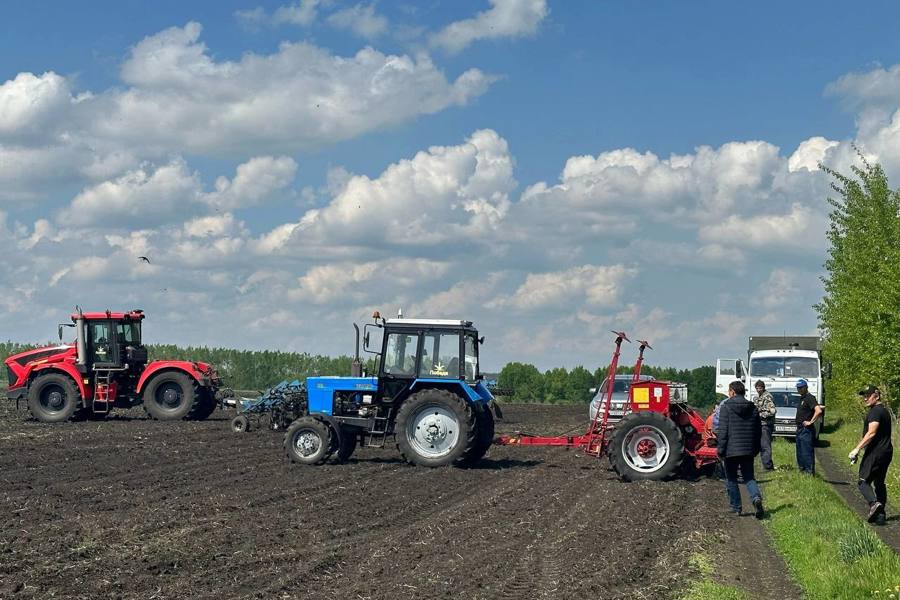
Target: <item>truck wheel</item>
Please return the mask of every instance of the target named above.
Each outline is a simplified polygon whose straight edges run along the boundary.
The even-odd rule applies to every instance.
[[[239,415],[233,418],[230,425],[233,432],[238,433],[245,433],[250,431],[250,422],[247,416],[243,415]]]
[[[329,457],[331,453],[331,434],[329,426],[316,418],[307,415],[293,422],[286,432],[283,444],[286,455],[294,462],[311,465],[318,465],[324,463]]]
[[[462,459],[475,443],[475,411],[460,397],[446,390],[438,389],[428,389],[413,394],[402,404],[397,414],[395,431],[401,456],[408,462],[422,466],[435,467],[448,465]]]
[[[81,397],[73,381],[69,376],[59,373],[52,373],[40,376],[31,383],[28,390],[27,401],[29,409],[33,417],[39,421],[49,423],[64,422],[71,418],[80,405]]]
[[[684,445],[682,435],[676,424],[663,414],[649,411],[642,411],[626,415],[615,427],[608,451],[611,464],[616,472],[626,481],[647,480],[661,480],[675,473],[683,459]]]
[[[196,388],[196,381],[186,373],[174,371],[168,371],[155,376],[150,381],[143,393],[143,402],[146,412],[152,417],[159,420],[178,420],[186,418],[194,407],[195,403],[199,402],[201,397]]]
[[[495,433],[495,424],[492,412],[489,407],[484,407],[484,409],[476,412],[475,427],[476,425],[475,441],[471,448],[465,454],[463,460],[467,465],[474,465],[483,457],[492,444]]]

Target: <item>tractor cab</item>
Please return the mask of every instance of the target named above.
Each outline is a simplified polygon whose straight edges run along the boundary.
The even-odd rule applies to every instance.
[[[473,386],[481,379],[478,362],[478,333],[470,321],[450,320],[403,319],[384,319],[380,324],[368,325],[366,333],[367,349],[371,352],[372,340],[370,326],[381,329],[381,349],[377,354],[379,394],[383,401],[392,401],[402,396],[417,382],[429,382],[438,384],[444,382],[465,382]]]
[[[84,313],[80,311],[71,316],[76,332],[77,365],[82,372],[105,370],[123,370],[133,366],[141,367],[147,363],[148,357],[147,351],[141,340],[141,324],[144,318],[144,313],[138,309],[125,313],[102,312],[94,313]]]

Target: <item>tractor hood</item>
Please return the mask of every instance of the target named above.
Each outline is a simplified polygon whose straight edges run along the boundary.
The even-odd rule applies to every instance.
[[[57,356],[62,357],[72,352],[75,348],[75,344],[60,344],[62,345],[49,346],[28,350],[14,355],[10,355],[4,362],[9,365],[14,363],[20,366],[24,366],[35,361],[48,360]]]

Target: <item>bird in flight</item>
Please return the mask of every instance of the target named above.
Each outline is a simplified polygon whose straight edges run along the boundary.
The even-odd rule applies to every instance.
[[[139,256],[138,259],[148,264],[152,263],[151,262],[149,258],[145,256]]]

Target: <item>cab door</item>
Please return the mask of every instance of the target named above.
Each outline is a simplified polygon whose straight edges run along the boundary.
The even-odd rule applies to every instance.
[[[414,331],[393,331],[386,334],[384,342],[384,352],[380,367],[379,380],[379,396],[383,401],[390,402],[403,396],[416,378],[417,366],[419,362],[421,333]]]
[[[715,390],[717,394],[727,395],[728,385],[735,380],[744,381],[746,378],[744,365],[741,359],[731,358],[718,358],[716,362],[716,371]]]
[[[121,365],[119,347],[116,335],[115,324],[111,321],[105,320],[87,321],[87,351],[92,368],[97,369],[119,368]]]

